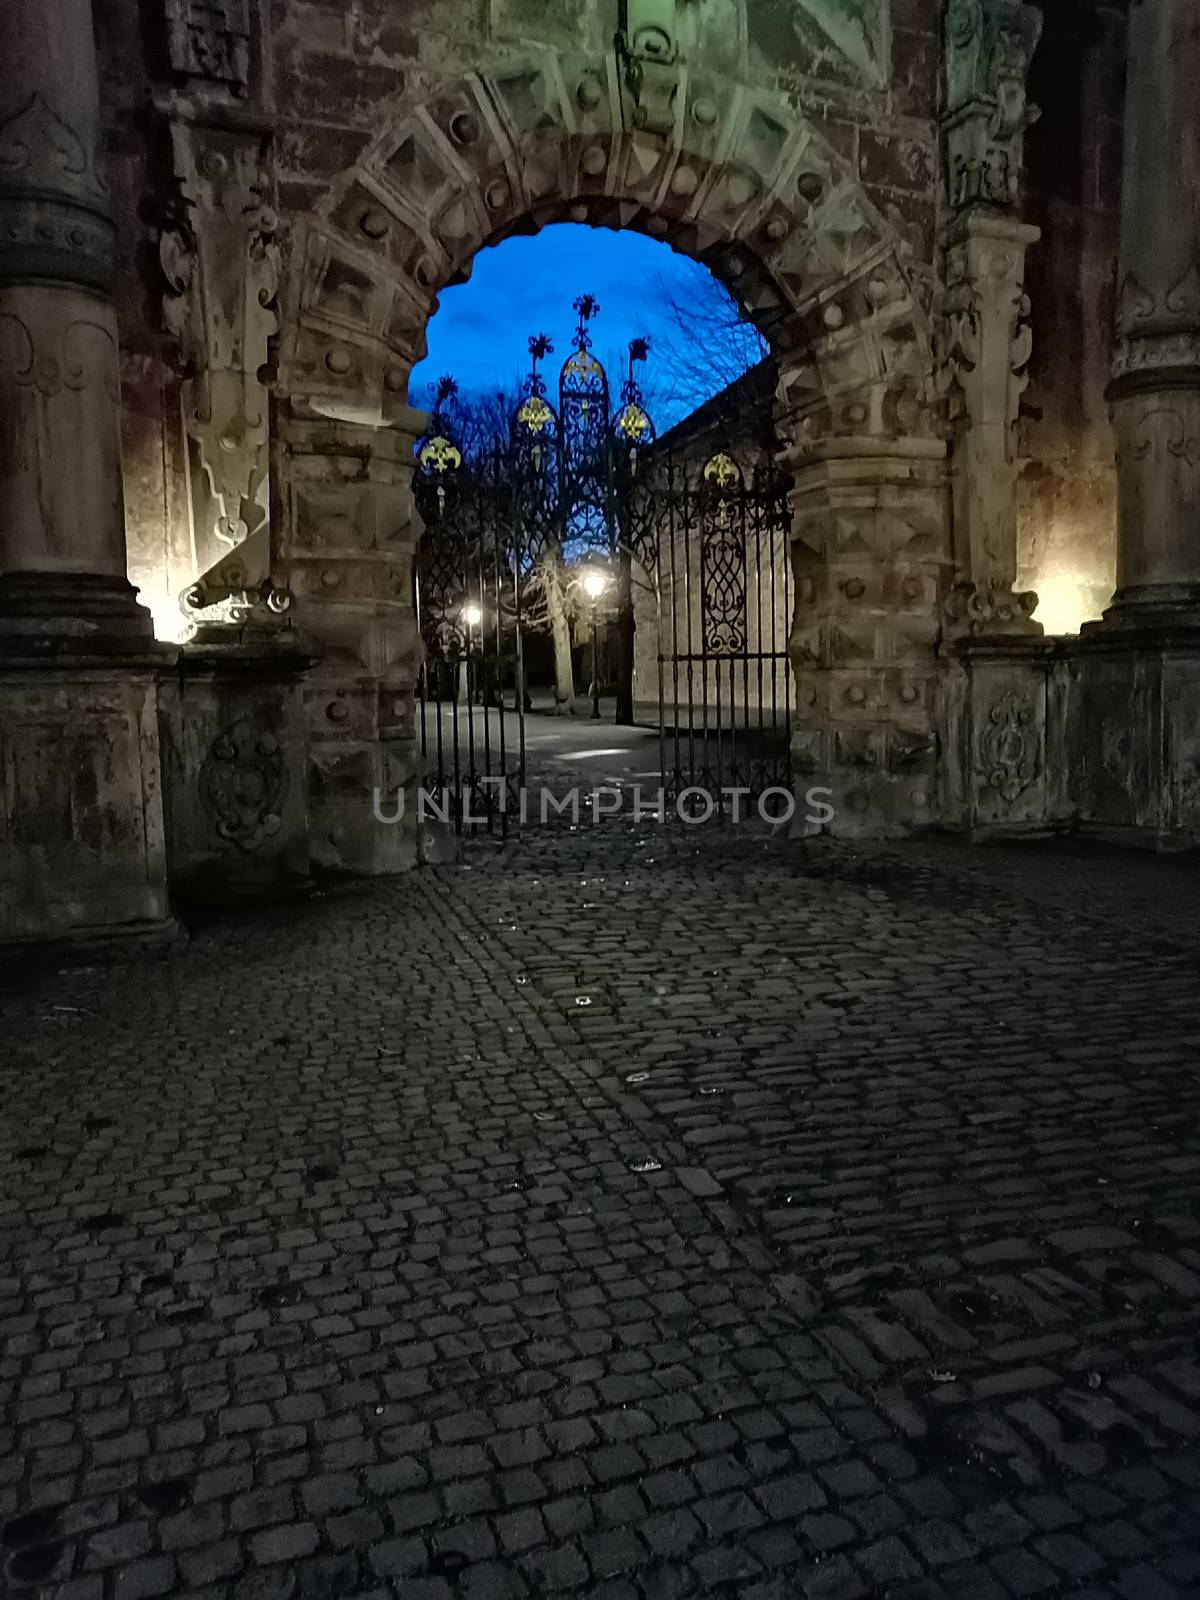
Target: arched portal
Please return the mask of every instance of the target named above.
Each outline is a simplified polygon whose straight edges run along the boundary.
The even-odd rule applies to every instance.
[[[416,772],[412,709],[418,645],[410,602],[412,557],[417,535],[409,477],[412,448],[424,422],[408,405],[408,379],[440,289],[469,273],[475,253],[509,234],[564,219],[642,230],[703,261],[731,290],[768,338],[781,370],[775,414],[793,489],[797,605],[792,638],[799,710],[797,757],[814,782],[844,776],[843,826],[885,826],[931,806],[936,613],[950,558],[926,310],[927,259],[876,207],[826,131],[784,98],[709,69],[679,74],[668,127],[642,128],[616,51],[590,57],[542,49],[481,66],[385,121],[355,164],[331,183],[290,237],[279,367],[278,517],[274,568],[296,594],[299,618],[324,648],[313,704],[315,849],[329,860],[377,871],[404,864],[412,839],[371,827],[368,791],[413,783]]]

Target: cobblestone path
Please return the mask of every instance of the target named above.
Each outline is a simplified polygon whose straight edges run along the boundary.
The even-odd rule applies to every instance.
[[[535,831],[505,852],[474,844],[460,865],[204,926],[183,950],[8,975],[0,1038],[0,1593],[70,1600],[139,1600],[157,1595],[471,1600],[572,1593],[613,1600],[1076,1596],[1155,1600],[1200,1595],[1199,868],[1046,846],[995,851],[936,845],[858,849],[616,823],[601,831]]]

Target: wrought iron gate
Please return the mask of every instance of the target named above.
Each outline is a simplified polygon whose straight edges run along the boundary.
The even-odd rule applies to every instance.
[[[589,324],[599,307],[582,295],[574,351],[561,369],[555,410],[539,366],[553,347],[541,334],[530,340],[531,369],[510,417],[499,419],[490,444],[470,450],[454,432],[454,381],[442,380],[430,432],[418,447],[416,495],[425,530],[415,568],[413,593],[425,655],[419,685],[421,746],[426,789],[445,822],[506,833],[519,817],[526,776],[526,628],[534,619],[562,635],[564,597],[599,572],[615,597],[618,642],[617,721],[658,724],[663,788],[669,803],[732,812],[790,784],[791,683],[786,646],[790,615],[786,481],[768,460],[750,462],[747,451],[732,444],[694,460],[659,450],[635,372],[647,358],[646,340],[630,343],[628,375],[613,415],[606,371],[592,353]]]
[[[525,740],[518,519],[513,515],[514,493],[500,456],[466,474],[460,451],[444,434],[435,434],[419,459],[416,498],[425,529],[415,569],[414,601],[424,655],[418,687],[422,765],[429,812],[458,830],[481,828],[505,834],[518,809],[525,776]]]
[[[658,725],[664,790],[669,803],[688,797],[691,810],[739,814],[762,800],[766,809],[780,809],[791,784],[792,681],[787,646],[791,612],[791,577],[787,533],[789,522],[786,478],[768,461],[745,465],[723,450],[703,461],[655,460],[638,485],[633,554],[652,588]],[[640,676],[650,671],[650,653],[643,642],[637,656]]]

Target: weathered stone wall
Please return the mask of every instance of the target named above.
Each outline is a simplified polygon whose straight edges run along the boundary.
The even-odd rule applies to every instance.
[[[1021,429],[1022,472],[1019,541],[1020,584],[1040,594],[1037,616],[1049,632],[1076,631],[1083,621],[1100,615],[1112,596],[1115,578],[1116,502],[1115,444],[1105,393],[1110,368],[1119,224],[1121,125],[1125,52],[1124,19],[1119,5],[1046,7],[1046,25],[1031,73],[1030,94],[1042,114],[1026,138],[1027,216],[1042,229],[1042,241],[1029,255],[1025,282],[1032,304],[1033,351]]]
[[[466,275],[481,245],[562,218],[640,228],[707,262],[762,325],[780,362],[778,409],[795,477],[797,751],[804,763],[844,772],[863,828],[903,827],[935,815],[940,640],[950,591],[962,588],[975,627],[1009,615],[1015,576],[1042,590],[1048,626],[1063,626],[1066,587],[1094,611],[1110,587],[1110,446],[1102,396],[1113,180],[1107,152],[1120,32],[1051,22],[1031,93],[1046,109],[1029,142],[1035,217],[1047,235],[1027,265],[1036,336],[1023,437],[1021,552],[1014,562],[1005,410],[1021,391],[1004,370],[1026,336],[1001,296],[979,322],[974,274],[1002,263],[1020,287],[1019,119],[1007,126],[1016,80],[995,86],[1036,30],[1018,0],[952,1],[955,85],[944,92],[943,0],[538,0],[228,0],[192,13],[186,0],[138,0],[97,0],[113,184],[123,233],[121,312],[132,571],[160,615],[211,562],[211,537],[188,517],[206,492],[237,517],[204,406],[217,394],[234,423],[229,449],[253,460],[255,383],[270,370],[276,409],[269,568],[297,594],[297,617],[323,658],[310,687],[318,853],[368,870],[412,855],[393,839],[382,852],[341,821],[352,792],[361,817],[372,784],[414,780],[411,702],[417,651],[407,589],[418,528],[403,466],[420,420],[407,407],[407,383],[440,289]],[[267,320],[248,327],[267,289],[235,311],[233,349],[215,357],[201,307],[232,288],[213,279],[230,250],[205,245],[207,229],[242,251],[252,271],[280,251],[278,339],[266,361]],[[988,95],[1006,96],[1001,141],[1014,164],[1011,192],[988,196]],[[227,137],[247,176],[222,195],[204,145]],[[965,387],[966,433],[936,391],[946,373]],[[962,218],[996,201],[1008,219],[1001,231]],[[661,23],[677,53],[636,53]],[[164,266],[171,282],[177,338],[164,333]],[[253,227],[237,234],[238,193],[253,196]],[[939,289],[943,248],[955,253],[949,295]],[[954,343],[983,333],[982,357]]]

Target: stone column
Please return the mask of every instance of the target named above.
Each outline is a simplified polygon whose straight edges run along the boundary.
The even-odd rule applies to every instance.
[[[161,924],[166,912],[154,676],[161,663],[150,620],[127,580],[119,447],[117,332],[110,292],[114,235],[98,163],[100,135],[97,72],[89,0],[6,0],[0,14],[0,397],[0,723],[5,784],[0,794],[0,938],[36,938],[88,930]]]
[[[1200,108],[1200,16],[1194,0],[1141,0],[1130,8],[1117,329],[1111,397],[1118,449],[1119,501],[1117,588],[1109,621],[1138,625],[1183,614],[1200,621]]]
[[[1200,113],[1195,89],[1200,79],[1200,18],[1193,0],[1140,0],[1129,11],[1129,44],[1117,325],[1110,396],[1117,442],[1119,502],[1117,591],[1102,621],[1086,625],[1069,652],[1073,676],[1068,737],[1073,795],[1082,827],[1119,841],[1165,848],[1193,844],[1200,838],[1200,501]]]

